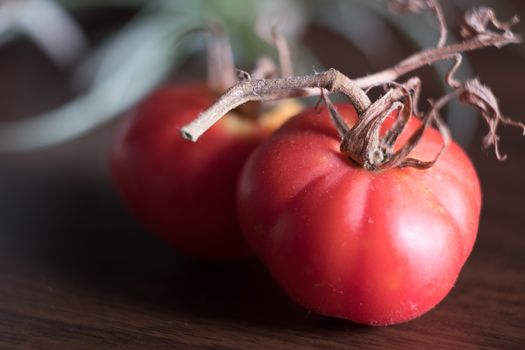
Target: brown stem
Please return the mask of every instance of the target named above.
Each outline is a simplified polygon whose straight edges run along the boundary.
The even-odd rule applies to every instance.
[[[459,68],[462,62],[462,56],[461,54],[457,54],[452,57],[451,58],[455,61],[453,65],[446,74],[445,79],[449,85],[451,87],[456,89],[457,88],[462,84],[457,80],[453,77]]]
[[[408,57],[391,68],[353,81],[335,69],[312,75],[274,79],[253,79],[249,76],[229,89],[208,109],[202,113],[192,122],[181,129],[181,133],[184,138],[195,141],[227,112],[249,101],[265,101],[293,97],[321,94],[327,106],[331,118],[341,138],[340,151],[366,169],[377,171],[393,167],[404,167],[408,166],[420,169],[426,169],[432,166],[440,156],[450,140],[449,132],[439,116],[439,111],[453,96],[458,96],[461,102],[471,105],[479,110],[489,125],[490,131],[485,143],[494,145],[499,159],[496,129],[500,122],[520,126],[525,130],[525,125],[501,116],[496,99],[490,90],[474,79],[463,82],[454,79],[454,74],[462,61],[460,53],[489,46],[500,47],[507,44],[520,42],[521,38],[510,31],[510,26],[516,21],[512,20],[507,23],[498,22],[491,9],[480,9],[464,16],[468,31],[464,31],[467,35],[464,42],[445,46],[447,31],[441,8],[437,0],[427,0],[427,6],[433,10],[440,25],[440,38],[436,48],[428,49]],[[454,90],[437,101],[423,117],[423,122],[400,149],[394,152],[394,144],[413,115],[420,89],[420,81],[416,76],[403,84],[393,82],[399,77],[422,66],[446,59],[456,60],[445,78]],[[423,133],[433,120],[443,138],[443,145],[434,160],[426,161],[409,158],[410,153],[423,137]],[[350,128],[346,123],[324,91],[343,93],[354,105],[359,117],[358,121]],[[273,35],[275,44],[278,48],[282,75],[292,74],[290,65],[288,70],[283,62],[289,62],[289,52],[283,40],[279,45],[279,37],[274,27]],[[361,88],[380,85],[390,83],[390,89],[372,105],[367,95]],[[386,118],[397,110],[396,120],[390,129],[384,136],[380,136],[380,128]],[[490,22],[505,32],[496,34],[486,28]]]
[[[229,89],[208,109],[202,113],[193,121],[181,129],[181,135],[188,140],[195,141],[207,130],[223,116],[230,111],[240,105],[249,101],[264,101],[280,99],[291,97],[304,96],[303,88],[323,88],[331,92],[336,92],[341,93],[347,97],[354,106],[359,114],[362,114],[371,104],[368,96],[347,77],[335,69],[330,69],[321,73],[311,75],[274,79],[261,79],[242,81],[238,83]]]
[[[459,53],[473,50],[489,46],[495,46],[499,47],[508,44],[521,42],[521,37],[516,35],[511,36],[501,35],[486,37],[475,37],[467,41],[441,47],[429,49],[416,53],[403,60],[391,68],[360,78],[353,80],[356,85],[362,88],[396,80],[405,74],[422,67],[439,61],[448,59]]]
[[[360,89],[393,81],[405,74],[421,67],[438,61],[457,57],[458,53],[477,49],[489,46],[495,46],[500,47],[507,44],[520,42],[522,38],[509,32],[499,35],[480,35],[472,37],[467,41],[442,47],[428,49],[410,56],[389,69],[361,78],[351,80],[339,72],[333,69],[318,74],[280,79],[260,79],[244,81],[239,83],[231,88],[211,107],[200,115],[191,123],[181,129],[182,136],[190,140],[195,141],[227,112],[246,102],[251,101],[273,100],[282,98],[315,95],[319,94],[319,88],[324,88],[331,92],[340,92],[347,96],[354,105],[359,114],[365,111],[370,104],[367,95]]]
[[[437,0],[428,0],[428,4],[429,8],[433,11],[436,18],[439,24],[440,28],[440,35],[439,40],[436,46],[438,48],[440,48],[444,46],[446,42],[447,38],[447,34],[448,32],[445,19],[444,16],[443,11],[440,4]]]
[[[251,79],[260,79],[271,78],[276,77],[277,68],[274,63],[272,59],[266,56],[263,56],[258,58],[257,62],[254,69],[251,73]]]
[[[214,91],[221,93],[236,83],[237,79],[236,71],[234,65],[233,53],[228,35],[226,34],[223,26],[217,22],[209,23],[210,36],[207,43],[208,75],[208,86]]]
[[[290,77],[294,75],[293,68],[292,60],[290,50],[287,42],[285,38],[281,34],[278,30],[276,26],[272,26],[272,36],[273,42],[277,50],[278,54],[279,62],[281,73],[281,77]]]

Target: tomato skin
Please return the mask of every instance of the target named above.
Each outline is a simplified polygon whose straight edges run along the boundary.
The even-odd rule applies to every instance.
[[[179,132],[181,127],[191,121],[215,101],[215,95],[202,84],[189,84],[178,86],[167,86],[158,90],[145,100],[125,122],[116,137],[111,157],[111,168],[116,185],[128,205],[147,227],[182,252],[195,257],[210,260],[232,260],[251,254],[240,231],[235,209],[235,198],[236,184],[240,170],[247,157],[268,133],[251,122],[240,120],[234,116],[227,116],[213,127],[195,144],[181,138]]]
[[[473,246],[477,232],[481,202],[481,193],[477,175],[470,161],[458,145],[451,143],[433,167],[428,170],[398,168],[377,172],[363,170],[339,152],[339,138],[326,112],[318,115],[310,109],[290,120],[251,155],[241,173],[237,197],[239,217],[246,240],[269,269],[278,283],[290,297],[307,308],[322,314],[371,325],[388,325],[407,321],[422,315],[443,299],[453,286]],[[410,155],[428,161],[435,156],[442,142],[438,131],[426,130],[422,140]],[[338,109],[351,125],[356,121],[355,111],[347,105],[339,105]],[[419,124],[413,117],[398,143],[403,143]],[[385,129],[392,120],[386,120]]]

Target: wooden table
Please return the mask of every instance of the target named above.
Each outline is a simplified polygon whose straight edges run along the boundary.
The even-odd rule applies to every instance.
[[[480,150],[481,129],[474,144],[467,149],[479,171],[484,194],[479,236],[474,250],[450,295],[435,309],[419,319],[394,327],[372,328],[312,314],[296,306],[277,288],[264,268],[254,260],[232,265],[215,265],[199,263],[180,256],[143,230],[123,206],[111,186],[106,164],[106,155],[114,124],[63,147],[17,156],[1,156],[0,169],[0,349],[269,349],[335,349],[358,348],[396,349],[525,349],[525,141],[517,130],[504,130],[502,147],[510,157],[505,163],[499,163]],[[498,67],[502,53],[492,49],[489,53],[473,55],[473,61],[487,83],[493,87],[501,98],[504,112],[523,120],[523,83],[525,76],[523,61],[509,51],[504,51],[506,64]]]

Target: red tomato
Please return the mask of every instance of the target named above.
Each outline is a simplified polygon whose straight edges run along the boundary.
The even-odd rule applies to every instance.
[[[443,299],[453,286],[473,246],[477,232],[481,201],[479,181],[472,164],[457,144],[450,144],[437,163],[428,170],[397,168],[372,173],[359,167],[339,151],[340,140],[325,111],[320,115],[308,110],[289,121],[250,156],[241,174],[238,190],[238,212],[246,239],[267,266],[279,284],[290,297],[307,308],[322,314],[371,325],[387,325],[407,321],[423,314]],[[410,156],[424,160],[432,160],[443,142],[438,132],[430,128]],[[339,110],[350,125],[356,121],[355,111],[347,105],[339,105]],[[402,143],[421,123],[413,118],[398,143]]]
[[[166,86],[155,92],[142,103],[125,123],[116,138],[111,159],[112,171],[116,184],[128,205],[146,226],[184,253],[200,258],[214,260],[229,260],[247,255],[249,251],[240,232],[235,210],[235,190],[239,172],[247,157],[269,132],[254,122],[231,115],[224,118],[211,129],[195,144],[181,138],[179,130],[215,101],[215,95],[203,85]]]

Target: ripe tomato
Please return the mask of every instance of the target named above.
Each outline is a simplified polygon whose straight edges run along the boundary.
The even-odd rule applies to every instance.
[[[403,322],[423,314],[443,299],[452,287],[473,246],[477,232],[481,201],[479,181],[471,163],[457,144],[450,144],[436,164],[431,169],[395,168],[378,172],[370,172],[359,167],[339,151],[340,139],[326,112],[319,115],[312,111],[306,111],[288,122],[251,155],[241,174],[238,190],[238,212],[246,239],[269,269],[279,284],[290,297],[304,306],[319,313],[371,325],[385,325]],[[441,148],[441,136],[433,129],[429,129],[410,156],[430,161]],[[338,109],[351,126],[357,118],[353,108],[342,104]],[[421,122],[412,118],[398,143],[403,143]],[[384,128],[393,121],[387,119]]]
[[[195,144],[181,138],[178,131],[214,102],[216,96],[204,85],[194,84],[179,86],[168,86],[160,89],[147,98],[125,122],[115,140],[111,159],[112,173],[116,184],[128,205],[146,226],[184,253],[200,258],[214,260],[229,260],[247,255],[249,251],[246,246],[239,227],[235,209],[235,194],[236,184],[241,167],[252,150],[278,125],[283,113],[278,113],[266,119],[262,117],[260,122],[240,117],[234,113],[224,118]],[[295,105],[287,113],[296,113]]]

